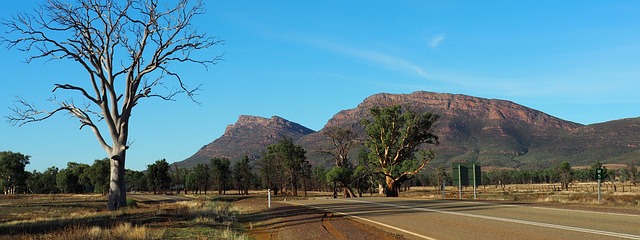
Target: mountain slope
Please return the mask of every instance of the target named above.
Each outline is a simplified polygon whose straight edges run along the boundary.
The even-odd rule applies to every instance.
[[[521,158],[522,161],[531,162],[554,162],[567,161],[573,164],[582,165],[588,165],[598,160],[605,163],[624,163],[631,160],[636,160],[640,159],[640,118],[634,118],[630,119],[624,119],[589,125],[581,127],[573,131],[561,134],[549,142],[531,151],[531,153]]]
[[[259,157],[261,153],[268,145],[276,143],[283,137],[291,138],[295,140],[307,134],[313,133],[314,131],[301,125],[276,116],[269,118],[271,119],[254,116],[241,115],[235,124],[227,126],[224,134],[219,138],[204,146],[192,156],[182,161],[177,163],[179,166],[188,168],[194,166],[198,163],[209,163],[210,158],[221,157],[232,159],[238,159],[247,156],[254,159]]]

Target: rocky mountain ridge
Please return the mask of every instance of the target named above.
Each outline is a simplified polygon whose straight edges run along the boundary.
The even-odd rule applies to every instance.
[[[580,124],[563,120],[536,110],[506,100],[487,99],[458,94],[423,92],[415,92],[410,94],[390,94],[384,93],[373,95],[367,98],[355,108],[341,111],[334,115],[320,131],[315,132],[305,127],[278,117],[266,118],[247,116],[241,116],[235,124],[228,126],[223,136],[204,147],[190,158],[182,162],[202,161],[215,157],[239,158],[245,155],[257,158],[267,145],[274,143],[282,136],[291,137],[308,151],[307,155],[312,163],[325,164],[327,156],[321,154],[319,150],[329,148],[329,140],[324,133],[327,129],[335,127],[349,128],[358,133],[361,140],[365,137],[360,121],[369,117],[369,109],[374,106],[400,105],[404,108],[417,112],[429,111],[441,116],[434,128],[436,135],[440,136],[440,145],[432,148],[436,154],[434,165],[449,165],[455,161],[476,161],[488,166],[505,167],[546,167],[563,160],[579,163],[588,163],[597,160],[604,162],[623,161],[634,158],[640,158],[640,119],[628,119],[584,126]]]
[[[546,114],[537,110],[525,107],[506,100],[486,99],[457,94],[422,92],[415,92],[411,94],[393,94],[383,93],[374,95],[367,98],[355,108],[341,111],[329,120],[325,128],[337,125],[342,125],[345,119],[348,119],[354,116],[361,116],[367,114],[368,109],[375,106],[388,106],[400,104],[407,108],[415,111],[426,110],[436,113],[442,116],[448,116],[469,115],[479,119],[490,120],[501,120],[516,119],[521,120],[530,125],[548,128],[560,128],[569,131],[574,130],[582,125],[557,118]]]

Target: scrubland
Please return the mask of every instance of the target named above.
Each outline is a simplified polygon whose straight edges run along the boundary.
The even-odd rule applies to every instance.
[[[248,239],[237,221],[238,212],[230,202],[220,201],[215,201],[208,197],[186,202],[149,204],[129,202],[131,206],[111,212],[105,210],[106,197],[97,195],[82,195],[54,194],[52,195],[0,195],[0,239],[62,239],[66,240],[83,239],[235,239]]]

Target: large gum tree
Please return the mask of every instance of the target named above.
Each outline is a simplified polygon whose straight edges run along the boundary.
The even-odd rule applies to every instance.
[[[206,67],[215,64],[221,55],[198,59],[191,53],[223,43],[220,39],[198,31],[192,25],[193,18],[204,13],[203,1],[176,0],[172,1],[142,0],[76,0],[72,1],[48,0],[29,13],[19,13],[1,23],[9,30],[0,37],[0,43],[9,49],[15,49],[27,53],[26,63],[36,60],[54,60],[71,61],[82,67],[87,76],[80,83],[54,83],[53,92],[66,91],[74,95],[68,100],[57,100],[55,96],[50,99],[57,106],[52,109],[39,109],[24,99],[20,97],[12,115],[8,117],[11,122],[18,125],[45,120],[58,113],[67,113],[80,120],[80,129],[86,127],[92,130],[100,145],[110,158],[110,179],[107,209],[113,210],[126,206],[125,167],[126,152],[128,148],[129,122],[134,108],[142,99],[157,98],[172,101],[177,94],[185,93],[192,101],[198,87],[190,88],[177,72],[169,67],[181,63],[195,63]],[[74,102],[74,98],[83,100]]]
[[[373,172],[382,176],[385,180],[384,189],[387,197],[397,197],[400,185],[403,182],[410,179],[422,170],[433,158],[433,153],[429,150],[420,150],[421,146],[428,144],[438,144],[438,137],[432,133],[432,127],[439,117],[429,112],[421,114],[417,114],[411,111],[403,111],[401,106],[398,105],[384,108],[376,107],[371,108],[370,111],[372,116],[371,120],[366,119],[362,122],[365,128],[367,138],[364,145],[370,149],[369,162],[378,169]]]

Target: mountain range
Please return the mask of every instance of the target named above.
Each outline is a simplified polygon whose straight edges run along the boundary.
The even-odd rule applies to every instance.
[[[382,107],[396,105],[400,105],[405,109],[420,113],[427,111],[437,114],[440,118],[434,126],[434,133],[439,136],[440,145],[436,146],[429,146],[435,153],[436,158],[432,164],[442,166],[450,166],[451,162],[476,161],[483,165],[501,168],[545,168],[566,160],[574,165],[588,165],[598,160],[604,163],[623,163],[627,161],[640,159],[640,118],[624,119],[589,125],[584,125],[554,117],[539,111],[509,101],[474,97],[465,95],[424,92],[415,92],[410,94],[377,94],[367,98],[355,108],[341,111],[334,115],[323,128],[317,132],[298,124],[276,116],[269,118],[250,116],[240,116],[236,123],[228,126],[224,134],[212,142],[204,146],[192,156],[176,164],[186,167],[209,161],[212,157],[225,157],[233,160],[248,156],[253,159],[259,158],[266,146],[275,143],[282,137],[289,137],[307,150],[307,156],[312,164],[328,164],[332,162],[329,156],[321,153],[320,149],[329,149],[331,143],[325,132],[329,129],[337,127],[350,129],[355,132],[360,140],[366,139],[360,121],[370,117],[369,109],[375,106]]]

